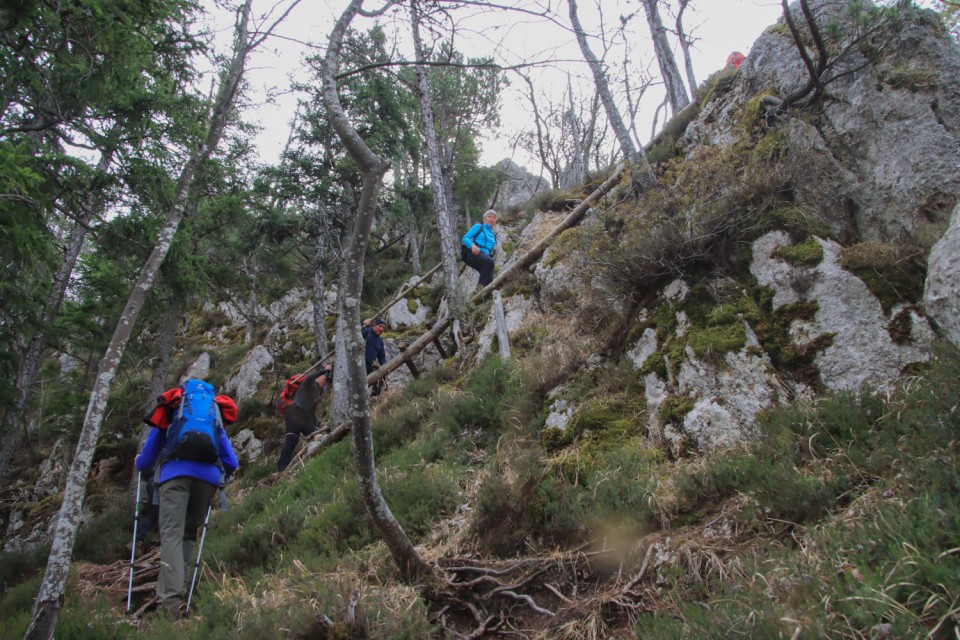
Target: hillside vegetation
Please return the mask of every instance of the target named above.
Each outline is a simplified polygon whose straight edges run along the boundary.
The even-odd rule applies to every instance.
[[[228,486],[229,509],[212,515],[204,543],[202,575],[187,620],[125,614],[131,519],[126,504],[150,367],[131,366],[110,397],[57,636],[64,638],[236,638],[399,639],[504,637],[579,640],[607,638],[954,638],[960,623],[960,355],[922,309],[928,255],[958,203],[957,177],[886,175],[864,159],[893,135],[884,129],[863,153],[840,137],[837,111],[857,102],[850,94],[869,86],[871,104],[915,104],[915,120],[951,123],[952,66],[920,88],[889,72],[907,57],[957,49],[928,15],[911,13],[883,34],[898,47],[860,52],[871,63],[835,86],[830,98],[805,110],[770,111],[771,98],[787,92],[766,82],[790,41],[781,23],[771,28],[752,53],[771,66],[718,72],[699,88],[700,101],[676,117],[648,150],[658,186],[640,194],[625,178],[594,206],[584,223],[561,234],[541,259],[503,284],[511,358],[499,359],[490,295],[466,311],[461,350],[448,335],[414,361],[416,374],[398,369],[370,411],[380,485],[389,506],[423,558],[449,580],[407,584],[361,501],[350,438],[320,447],[325,431],[302,444],[290,469],[274,472],[283,427],[272,406],[286,374],[314,364],[308,300],[292,292],[250,327],[226,301],[194,307],[177,332],[169,385],[207,354],[211,383],[232,393],[258,350],[270,352],[228,433],[263,442],[262,454],[243,447],[240,470]],[[26,452],[2,492],[4,521],[32,541],[0,555],[2,638],[22,638],[29,622],[47,553],[42,538],[63,494],[34,488],[61,472],[79,432],[90,371],[65,371],[53,357],[45,363],[44,418],[36,452]],[[524,207],[500,212],[498,268],[503,271],[610,175],[596,175],[575,190],[542,192]],[[365,268],[364,318],[411,278],[400,245],[371,248]],[[434,325],[444,300],[437,279],[417,285],[399,303],[411,317],[423,307],[427,318],[390,328],[383,336],[397,353]],[[141,569],[132,609],[150,604],[149,569]],[[471,291],[477,275],[466,269],[460,283]],[[435,243],[425,249],[424,264],[438,259]],[[923,33],[925,48],[903,49]],[[956,135],[944,124],[947,148]]]

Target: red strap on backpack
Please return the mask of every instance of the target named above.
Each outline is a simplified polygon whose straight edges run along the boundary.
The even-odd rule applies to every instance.
[[[144,418],[144,422],[154,427],[161,429],[169,428],[174,409],[179,405],[183,392],[179,386],[168,390],[157,397],[157,406],[149,413]]]

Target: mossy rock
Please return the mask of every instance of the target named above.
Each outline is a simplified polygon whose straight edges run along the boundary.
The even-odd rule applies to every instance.
[[[655,373],[660,379],[667,379],[667,365],[665,360],[663,354],[658,351],[653,351],[643,363],[639,370],[639,374],[645,376],[651,373]]]
[[[757,229],[760,234],[776,229],[787,231],[795,242],[804,240],[812,234],[822,238],[833,238],[832,229],[822,221],[812,217],[807,213],[791,205],[784,203],[772,207],[764,211],[761,215]]]
[[[731,351],[736,351],[744,347],[746,343],[746,332],[743,323],[738,320],[733,323],[699,329],[691,330],[687,337],[687,342],[697,357],[702,358],[708,355],[720,356]]]
[[[928,69],[913,68],[901,66],[897,66],[880,72],[880,79],[896,89],[903,89],[915,92],[934,91],[937,87],[938,74]]]
[[[864,242],[843,248],[840,262],[841,266],[860,278],[881,304],[885,313],[889,314],[897,304],[919,305],[922,300],[924,283],[926,276],[926,265],[917,253],[906,254],[900,247],[878,242]]]
[[[682,425],[684,419],[689,412],[694,408],[695,404],[694,400],[690,398],[677,396],[670,396],[663,401],[658,411],[658,416],[663,424],[667,424]]]
[[[790,246],[779,247],[773,252],[772,256],[795,266],[813,267],[821,263],[823,259],[824,254],[822,246],[813,238],[809,238],[803,242]]]

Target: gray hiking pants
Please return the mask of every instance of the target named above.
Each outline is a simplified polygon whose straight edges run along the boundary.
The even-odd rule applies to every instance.
[[[157,597],[160,605],[175,610],[185,599],[187,588],[186,579],[199,527],[203,524],[208,509],[216,493],[217,487],[194,478],[185,476],[171,479],[160,485],[160,512],[161,564],[157,585]]]

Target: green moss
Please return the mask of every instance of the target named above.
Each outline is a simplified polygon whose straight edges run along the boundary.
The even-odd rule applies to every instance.
[[[416,314],[420,306],[418,302],[415,298],[409,297],[405,299],[407,300],[407,308],[408,312],[412,314]]]
[[[540,434],[540,443],[544,450],[550,453],[553,453],[562,449],[571,443],[572,438],[568,430],[552,427],[541,430]]]
[[[553,242],[548,256],[544,262],[545,266],[552,266],[564,258],[577,249],[580,245],[584,235],[580,227],[573,227],[562,232]]]
[[[736,321],[732,323],[708,328],[691,330],[687,337],[687,342],[697,356],[701,358],[710,354],[717,356],[732,351],[738,350],[746,344],[746,335],[745,328],[742,322]]]
[[[780,247],[775,250],[772,255],[777,258],[796,266],[815,266],[821,263],[824,255],[822,246],[815,239],[811,238],[795,245]]]
[[[905,89],[912,92],[925,91],[931,91],[936,89],[938,76],[935,72],[929,69],[912,68],[902,66],[898,66],[893,68],[882,71],[880,75],[881,80],[898,89]]]
[[[758,226],[759,234],[775,229],[786,230],[796,242],[805,239],[810,235],[814,235],[824,238],[833,238],[832,230],[823,222],[813,218],[803,211],[789,204],[780,204],[766,210],[761,214]]]
[[[663,424],[670,424],[681,425],[685,417],[695,406],[695,402],[689,398],[677,396],[670,396],[664,400],[659,409],[658,414],[660,419]]]
[[[769,163],[778,160],[788,148],[788,143],[785,134],[779,130],[771,130],[764,134],[752,147],[750,161],[752,164],[763,163]]]
[[[917,305],[921,303],[926,272],[925,264],[918,253],[907,253],[897,246],[876,242],[864,242],[844,248],[840,262],[841,266],[860,278],[880,302],[885,312],[889,314],[897,304]]]
[[[739,75],[739,70],[732,66],[726,66],[716,71],[700,84],[697,91],[698,101],[700,104],[704,105],[714,98],[726,94],[732,87],[736,79]]]
[[[654,373],[662,379],[667,379],[667,373],[666,362],[662,354],[658,351],[655,351],[649,355],[640,368],[639,373],[644,376],[650,373]]]

